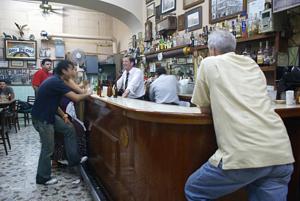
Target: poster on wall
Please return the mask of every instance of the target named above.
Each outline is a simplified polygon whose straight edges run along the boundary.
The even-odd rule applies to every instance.
[[[36,50],[37,49],[36,45],[36,41],[25,41],[9,40],[5,40],[4,46],[5,52],[4,50],[5,55],[5,59],[12,60],[36,60],[37,55]]]
[[[8,80],[7,81],[9,85],[31,85],[31,81],[33,73],[31,75],[29,69],[14,69],[10,68],[8,69],[0,69],[0,79]]]

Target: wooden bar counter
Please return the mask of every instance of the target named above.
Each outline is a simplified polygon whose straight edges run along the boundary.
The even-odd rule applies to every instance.
[[[84,117],[90,131],[88,137],[89,156],[88,165],[96,180],[100,180],[109,193],[111,201],[184,201],[184,184],[189,175],[203,164],[216,151],[216,143],[212,120],[211,116],[202,114],[197,107],[192,108],[170,105],[165,105],[133,99],[99,97],[95,95],[91,100],[86,100]],[[289,188],[289,201],[299,201],[300,155],[300,106],[294,106],[276,105],[276,110],[283,119],[287,127],[292,144],[296,161],[294,173]],[[248,200],[244,189],[217,200],[228,201],[244,201]]]

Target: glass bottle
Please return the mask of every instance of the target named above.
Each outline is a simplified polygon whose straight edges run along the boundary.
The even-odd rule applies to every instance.
[[[242,36],[241,26],[240,15],[238,15],[238,19],[237,17],[235,25],[236,33],[236,38],[241,38]]]
[[[116,98],[118,97],[118,94],[117,81],[114,86],[113,93],[113,97]]]
[[[195,46],[195,39],[194,34],[195,33],[191,32],[190,41],[190,46],[193,47]]]
[[[102,85],[101,80],[98,80],[97,93],[97,95],[101,97],[102,95]]]
[[[259,49],[257,53],[257,64],[262,65],[264,62],[264,57],[262,47],[262,42],[260,42],[259,45],[260,45]]]
[[[265,65],[269,65],[270,63],[270,56],[269,43],[270,42],[266,41],[266,45],[263,51],[264,59],[264,63]]]
[[[107,96],[110,97],[114,94],[113,93],[112,89],[113,91],[112,86],[110,82],[109,83],[107,90]]]

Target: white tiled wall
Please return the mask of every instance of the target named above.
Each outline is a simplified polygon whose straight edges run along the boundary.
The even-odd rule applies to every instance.
[[[30,86],[12,86],[13,89],[15,94],[15,99],[20,100],[27,101],[27,96],[34,96],[34,91],[32,87]]]

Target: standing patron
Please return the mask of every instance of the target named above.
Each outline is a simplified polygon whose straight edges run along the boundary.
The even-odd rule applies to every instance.
[[[32,81],[32,86],[34,90],[35,94],[36,97],[37,93],[39,87],[45,79],[46,79],[53,74],[50,73],[52,65],[52,60],[50,59],[43,59],[41,63],[41,69],[36,72],[33,76]]]
[[[130,57],[124,57],[123,59],[123,63],[124,71],[122,75],[117,82],[117,88],[122,91],[122,97],[128,98],[139,99],[143,99],[145,93],[144,84],[144,79],[143,72],[139,69],[135,67],[134,68],[135,62],[134,58]]]
[[[156,103],[171,104],[178,105],[179,103],[178,93],[179,89],[177,78],[173,75],[167,75],[166,72],[165,68],[160,67],[162,68],[157,68],[156,72],[156,76],[157,78],[151,83],[149,91],[149,96],[150,100],[156,102]]]
[[[188,179],[185,186],[185,192],[187,200],[192,201],[203,201],[214,200],[233,192],[241,188],[245,187],[248,193],[249,200],[254,201],[285,201],[287,196],[288,186],[293,169],[293,164],[294,160],[290,141],[285,127],[282,120],[272,107],[270,98],[268,98],[266,80],[264,74],[254,60],[245,56],[235,54],[236,43],[236,39],[230,32],[218,30],[213,32],[209,35],[208,44],[209,52],[211,56],[204,59],[200,65],[192,98],[192,102],[200,108],[202,113],[212,113],[214,126],[218,148],[208,161],[192,174]]]
[[[36,178],[36,183],[39,184],[49,185],[57,183],[57,179],[51,177],[51,156],[54,150],[54,131],[64,134],[64,139],[67,158],[70,166],[78,165],[81,161],[79,155],[75,131],[73,125],[66,123],[68,120],[68,115],[60,111],[58,107],[63,96],[65,96],[73,101],[77,102],[86,98],[89,97],[89,94],[75,94],[64,82],[64,80],[68,80],[72,78],[76,72],[76,69],[72,63],[68,61],[60,61],[55,70],[55,75],[50,77],[43,82],[39,89],[38,95],[32,109],[32,120],[34,128],[39,132],[41,144],[41,149]]]

